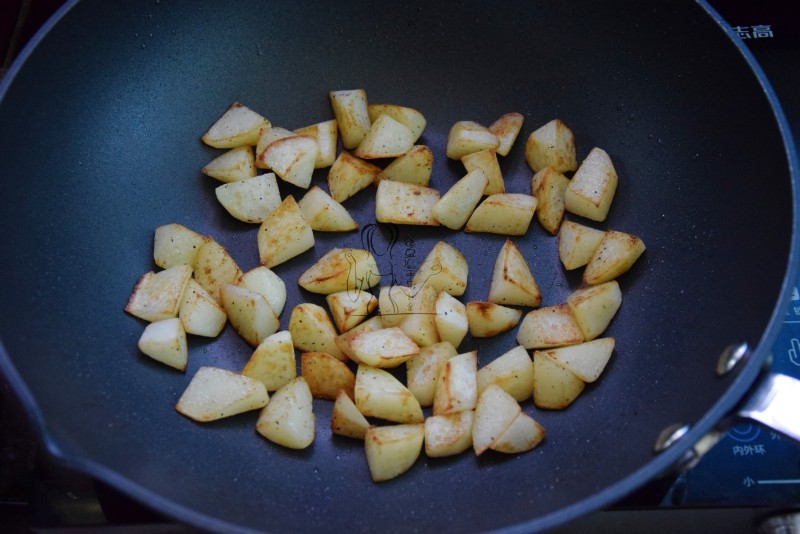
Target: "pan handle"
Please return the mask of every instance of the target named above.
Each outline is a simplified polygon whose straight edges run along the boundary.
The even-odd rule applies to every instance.
[[[783,374],[769,373],[761,380],[756,389],[740,408],[737,416],[759,422],[800,442],[800,380]]]

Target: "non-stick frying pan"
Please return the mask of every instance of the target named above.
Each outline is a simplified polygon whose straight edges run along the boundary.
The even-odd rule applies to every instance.
[[[279,2],[133,1],[113,4],[88,0],[68,4],[23,53],[0,85],[0,174],[3,180],[0,253],[0,363],[31,413],[49,453],[167,514],[209,530],[325,531],[539,530],[607,505],[667,470],[739,403],[760,374],[781,319],[796,266],[794,181],[797,164],[781,114],[758,68],[706,5],[689,2]],[[420,460],[405,476],[379,485],[370,481],[360,442],[332,436],[327,426],[332,404],[317,400],[318,434],[313,446],[301,452],[281,449],[255,434],[255,412],[201,426],[175,413],[174,403],[201,364],[240,370],[252,351],[229,327],[218,340],[193,339],[185,375],[145,358],[135,347],[144,324],[121,311],[139,275],[152,269],[152,237],[155,226],[176,221],[220,241],[245,270],[257,266],[256,226],[234,221],[215,201],[216,182],[199,172],[219,152],[200,143],[199,136],[235,99],[261,112],[275,125],[294,128],[331,118],[328,90],[364,87],[371,102],[399,103],[421,110],[429,124],[421,140],[437,152],[432,184],[443,192],[465,171],[443,155],[448,129],[458,119],[489,123],[507,111],[525,115],[524,131],[502,165],[508,191],[529,193],[531,173],[524,160],[524,140],[533,129],[558,117],[575,131],[579,159],[597,145],[611,154],[621,180],[608,220],[591,225],[640,235],[649,248],[633,269],[620,278],[625,300],[609,331],[618,345],[606,374],[564,412],[545,412],[524,404],[548,431],[544,444],[526,454]],[[440,238],[460,248],[470,260],[470,283],[464,300],[485,300],[488,277],[504,236],[402,227],[394,244],[385,226],[371,236],[381,270],[406,283],[408,256],[419,262]],[[555,239],[535,224],[518,243],[538,279],[546,304],[556,304],[580,284],[580,274],[565,273],[558,263]],[[319,298],[300,290],[291,280],[332,246],[361,246],[361,232],[317,236],[315,249],[274,269],[289,282],[289,304]],[[468,337],[461,349],[478,348],[481,366],[514,345],[513,333],[479,342]],[[714,373],[718,358],[728,346],[747,342],[746,360],[723,378]],[[690,424],[688,434],[660,455],[652,452],[659,432],[673,424]],[[373,218],[372,194],[364,191],[345,204],[365,227]],[[301,196],[304,191],[282,184],[282,193]],[[325,187],[325,170],[314,181]]]

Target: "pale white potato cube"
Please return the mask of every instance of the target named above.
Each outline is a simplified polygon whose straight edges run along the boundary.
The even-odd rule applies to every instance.
[[[337,333],[334,325],[323,307],[313,303],[301,303],[294,307],[290,316],[288,326],[295,348],[304,352],[325,352],[343,361],[346,357],[335,342]]]
[[[455,413],[427,417],[425,421],[425,436],[424,440],[426,455],[430,457],[442,457],[460,454],[472,446],[472,430],[474,418],[474,410],[468,410]]]
[[[311,227],[314,231],[339,232],[345,232],[357,229],[358,224],[343,205],[336,201],[322,189],[314,185],[298,202],[298,206]]]
[[[537,199],[537,206],[536,215],[540,225],[553,235],[557,235],[565,213],[565,192],[570,182],[569,178],[547,166],[532,177],[532,193]]]
[[[268,146],[274,142],[284,138],[299,135],[285,128],[274,126],[261,129],[255,151],[256,158],[255,165],[259,168],[267,168],[267,166],[263,159],[263,156]]]
[[[295,449],[304,449],[313,443],[315,436],[315,416],[313,410],[313,399],[307,383],[302,377],[297,377],[275,392],[269,402],[260,412],[256,425],[256,430],[268,440],[285,447]]]
[[[385,179],[415,184],[424,186],[428,186],[432,172],[433,162],[433,153],[427,146],[421,145],[416,145],[403,155],[395,159],[384,168],[376,177],[376,181],[380,181]]]
[[[242,374],[261,381],[266,387],[268,391],[276,391],[285,385],[296,377],[296,358],[291,333],[287,330],[281,330],[265,338],[256,348],[242,370]]]
[[[466,223],[481,199],[488,182],[486,175],[482,170],[474,170],[469,172],[455,183],[434,205],[432,211],[433,217],[441,224],[453,230],[461,229]]]
[[[362,89],[340,90],[329,92],[329,98],[332,110],[338,125],[343,147],[347,150],[355,149],[363,140],[371,124],[368,111],[368,104],[366,92]]]
[[[233,182],[253,177],[257,174],[256,160],[251,146],[243,146],[231,149],[216,157],[202,168],[202,171],[205,175],[223,182]]]
[[[599,148],[593,148],[578,168],[565,192],[565,206],[566,210],[577,215],[600,222],[605,221],[618,185],[618,177],[611,160],[607,153]]]
[[[440,415],[474,409],[478,399],[477,376],[477,350],[458,354],[447,359],[438,374],[432,407],[433,415]]]
[[[311,292],[321,294],[329,294],[344,291],[365,291],[379,284],[381,278],[375,258],[370,251],[364,249],[350,248],[333,248],[323,255],[298,278],[298,284],[304,289]]]
[[[185,291],[179,311],[179,317],[186,333],[207,337],[216,337],[223,329],[227,321],[227,316],[224,310],[214,298],[198,283],[194,279],[190,279]]]
[[[477,377],[478,393],[480,394],[493,384],[500,387],[519,402],[531,397],[533,390],[533,382],[534,368],[532,359],[525,348],[518,345],[478,370]]]
[[[193,267],[195,279],[214,299],[221,303],[220,291],[221,287],[227,284],[236,284],[243,273],[234,259],[224,247],[213,239],[209,239],[198,250]]]
[[[438,342],[439,338],[435,322],[435,304],[438,292],[431,284],[423,284],[410,287],[412,297],[410,302],[411,310],[405,316],[399,326],[411,339],[421,347],[432,345]]]
[[[414,143],[413,133],[404,125],[388,115],[380,115],[371,125],[364,138],[354,152],[355,156],[364,159],[395,158],[403,155],[410,151]]]
[[[262,408],[267,405],[269,398],[265,385],[259,381],[225,369],[215,367],[205,366],[199,368],[180,397],[175,407],[178,412],[198,422],[207,422]]]
[[[524,116],[517,112],[511,112],[503,115],[490,125],[488,129],[498,138],[499,144],[496,150],[497,154],[505,156],[509,153],[522,127],[524,120]]]
[[[466,305],[450,294],[443,290],[438,295],[434,307],[434,323],[440,340],[450,342],[454,347],[458,348],[469,330],[469,324],[466,309]]]
[[[616,340],[612,337],[606,337],[574,345],[547,350],[546,354],[572,372],[583,381],[589,383],[596,381],[600,376],[611,358]]]
[[[534,367],[534,391],[533,395],[534,403],[537,407],[542,409],[559,410],[567,408],[583,391],[586,383],[558,362],[549,357],[545,352],[535,351],[533,355]]]
[[[176,265],[162,271],[146,273],[140,278],[134,288],[124,309],[127,313],[144,320],[152,322],[170,318],[177,317],[184,293],[192,274],[192,267],[188,265]]]
[[[378,368],[393,368],[420,354],[420,348],[400,327],[391,327],[372,331],[362,332],[350,339],[350,349],[355,356],[356,360],[363,364]]]
[[[353,338],[363,332],[374,331],[384,328],[380,316],[373,316],[355,327],[335,337],[334,341],[336,345],[342,353],[344,358],[348,358],[357,364],[361,363],[352,351],[350,347],[350,343]]]
[[[423,407],[432,405],[439,373],[447,360],[457,354],[457,350],[451,343],[444,341],[429,346],[420,348],[419,354],[406,361],[406,385]]]
[[[272,270],[263,266],[259,266],[241,275],[238,284],[246,288],[261,294],[266,298],[272,307],[276,315],[280,315],[286,303],[287,293],[285,282]]]
[[[344,391],[340,391],[335,400],[331,417],[331,430],[335,434],[356,439],[364,439],[367,430],[370,426],[369,422],[358,409],[352,399]]]
[[[374,417],[388,421],[400,423],[422,423],[424,419],[422,408],[410,390],[391,374],[385,370],[363,365],[359,365],[357,369],[354,396],[355,403],[361,413],[367,417]]]
[[[372,184],[383,169],[376,165],[358,158],[347,151],[342,151],[328,171],[327,182],[331,197],[336,201],[341,203]]]
[[[177,265],[193,265],[199,249],[209,238],[199,234],[181,224],[171,223],[157,227],[154,234],[153,255],[154,263],[164,269]]]
[[[559,172],[575,171],[577,164],[574,135],[570,129],[559,119],[554,119],[531,133],[526,143],[525,152],[526,160],[533,172],[538,172],[548,166]]]
[[[530,268],[520,250],[511,240],[507,239],[496,259],[488,293],[488,301],[503,305],[537,307],[541,304],[542,297],[541,292]]]
[[[490,448],[495,451],[510,454],[517,454],[531,450],[537,446],[545,437],[545,432],[543,427],[535,420],[522,411],[500,437]]]
[[[499,144],[499,140],[488,128],[474,121],[458,121],[450,128],[446,149],[447,158],[459,160],[465,155],[488,149],[496,149]]]
[[[466,311],[470,334],[474,337],[492,337],[498,335],[514,328],[518,323],[521,317],[521,310],[504,306],[496,303],[480,301],[473,301],[466,304]]]
[[[528,349],[535,349],[548,348],[576,344],[584,341],[583,334],[575,320],[569,308],[565,303],[536,309],[527,313],[520,324],[516,338],[519,344]]]
[[[293,130],[295,134],[310,136],[316,140],[318,147],[317,158],[315,162],[315,169],[330,167],[337,157],[338,135],[338,125],[335,119],[322,122]]]
[[[519,236],[524,235],[527,231],[534,214],[537,203],[536,198],[530,195],[515,193],[503,193],[491,195],[482,201],[473,212],[463,229],[467,232],[479,232]]]
[[[558,243],[559,257],[565,269],[570,270],[585,266],[589,261],[605,235],[605,231],[600,230],[593,228],[571,221],[563,221],[558,236]]]
[[[566,302],[586,341],[592,340],[604,332],[617,312],[622,302],[622,293],[617,282],[613,280],[605,283],[576,290],[566,298]]]
[[[392,425],[379,427],[370,427],[365,434],[365,452],[369,470],[373,481],[378,482],[389,480],[398,476],[409,470],[417,460],[421,452],[424,438],[424,427],[423,423],[413,424]]]
[[[413,310],[412,301],[413,297],[412,288],[407,286],[394,285],[380,287],[378,296],[380,317],[384,327],[390,327],[399,326],[408,316]]]
[[[487,149],[465,155],[461,159],[462,162],[467,172],[479,171],[486,175],[487,180],[487,184],[483,192],[484,195],[490,195],[506,192],[504,177],[495,150],[491,149]]]
[[[339,393],[343,392],[350,397],[354,397],[355,376],[346,363],[324,352],[306,352],[301,355],[301,375],[306,380],[313,397],[335,401]]]
[[[465,292],[468,279],[468,262],[462,253],[452,245],[444,241],[439,241],[434,246],[420,265],[412,279],[412,286],[430,285],[438,291],[443,290],[454,296],[460,296]]]
[[[145,328],[138,341],[138,347],[140,351],[155,360],[181,371],[185,371],[188,360],[188,349],[185,330],[179,318],[170,318],[149,323]]]
[[[475,455],[481,455],[499,440],[503,433],[510,427],[521,411],[519,403],[510,395],[498,386],[490,385],[480,396],[477,402],[472,430],[472,442]]]
[[[266,217],[280,205],[281,199],[276,179],[274,173],[268,173],[257,176],[221,185],[215,189],[215,195],[226,211],[238,220],[249,223],[262,223]]]
[[[346,332],[366,319],[378,305],[378,299],[372,294],[367,291],[357,290],[347,290],[327,295],[326,300],[334,322],[339,332]]]
[[[614,279],[629,270],[645,250],[645,245],[639,237],[624,232],[608,230],[589,261],[583,274],[583,279],[585,283],[594,285]]]
[[[272,307],[265,297],[259,293],[234,284],[226,284],[220,288],[221,302],[231,324],[240,336],[251,345],[257,347],[264,339],[278,331],[280,324],[279,320]]]
[[[433,217],[433,207],[440,198],[439,192],[435,189],[413,184],[388,180],[381,180],[377,186],[375,215],[377,222],[414,225],[439,226],[439,222]]]
[[[307,190],[312,179],[318,152],[318,146],[315,137],[300,135],[295,135],[272,142],[259,157],[266,167],[273,170],[282,180]]]
[[[315,242],[313,232],[292,195],[288,195],[277,208],[270,213],[260,226],[257,236],[257,243],[261,265],[271,268],[299,255],[313,247]]]
[[[368,104],[368,112],[370,119],[373,123],[382,115],[388,115],[408,128],[412,133],[414,143],[421,136],[426,126],[426,120],[422,113],[415,109],[394,104]]]
[[[232,148],[244,145],[255,145],[258,139],[259,132],[262,128],[270,126],[270,122],[258,113],[238,102],[234,102],[217,120],[206,132],[201,138],[204,143],[215,148]]]

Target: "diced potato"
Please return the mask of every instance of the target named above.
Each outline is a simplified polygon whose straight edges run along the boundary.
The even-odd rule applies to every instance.
[[[368,111],[368,104],[366,92],[362,89],[340,90],[329,92],[329,98],[332,109],[339,128],[343,147],[347,150],[355,149],[363,140],[371,124]]]
[[[336,201],[322,189],[314,185],[298,202],[298,206],[311,227],[314,231],[337,232],[345,232],[357,229],[358,224],[343,205]]]
[[[410,151],[414,143],[414,136],[410,129],[388,115],[380,115],[371,125],[364,138],[354,152],[355,156],[364,159],[395,158],[403,155]]]
[[[488,293],[488,301],[504,305],[538,307],[541,303],[541,292],[528,264],[519,249],[511,240],[507,239],[496,259]]]
[[[599,148],[593,148],[575,173],[565,192],[565,207],[567,211],[592,220],[601,222],[605,220],[611,205],[618,183],[618,177],[610,158],[606,152]]]
[[[241,221],[251,223],[262,223],[266,217],[280,205],[281,199],[276,179],[274,173],[268,173],[257,176],[221,185],[215,189],[216,197],[229,214]]]
[[[348,290],[330,294],[325,297],[334,322],[339,332],[345,332],[360,323],[367,318],[378,305],[378,300],[374,295],[368,292],[356,289],[352,291]]]
[[[487,149],[496,149],[499,144],[499,140],[488,128],[474,121],[458,121],[452,126],[448,135],[448,139],[446,149],[447,158],[459,160],[465,155]]]
[[[604,332],[617,312],[622,302],[622,293],[617,282],[613,280],[605,283],[576,290],[566,298],[566,302],[586,341],[592,340]]]
[[[221,302],[220,291],[221,287],[227,284],[235,284],[243,274],[237,263],[224,247],[216,241],[209,239],[198,250],[193,267],[195,279],[212,297]]]
[[[438,342],[439,338],[435,322],[435,304],[438,292],[431,284],[423,284],[410,287],[412,298],[410,304],[412,309],[405,316],[399,326],[414,342],[421,347],[432,345]]]
[[[343,391],[339,391],[335,400],[332,412],[331,421],[331,430],[335,434],[356,439],[363,439],[370,424],[356,406],[354,402],[348,394]]]
[[[488,182],[486,175],[483,171],[477,169],[468,173],[454,184],[436,203],[432,209],[433,217],[441,224],[453,230],[461,229],[466,223],[481,199]]]
[[[544,428],[536,421],[531,417],[522,411],[514,421],[491,447],[491,449],[501,453],[515,454],[525,452],[533,449],[544,439],[545,435]]]
[[[364,249],[348,248],[333,248],[322,256],[299,277],[298,284],[304,289],[311,292],[321,294],[329,294],[347,290],[354,291],[358,290],[365,291],[379,284],[381,278],[375,258],[370,251]]]
[[[426,454],[430,457],[442,457],[460,454],[472,446],[472,431],[474,416],[474,410],[468,410],[455,413],[432,416],[425,419],[425,437],[424,441]]]
[[[270,143],[259,158],[268,169],[272,169],[280,178],[289,183],[305,189],[309,187],[317,159],[318,151],[318,146],[315,138],[310,136],[294,135]]]
[[[257,432],[274,443],[293,449],[303,449],[311,445],[315,437],[315,416],[313,412],[313,400],[310,389],[303,377],[297,377],[275,392],[266,407],[260,412],[256,425]]]
[[[234,102],[217,120],[206,132],[201,138],[204,143],[215,148],[232,148],[244,145],[255,145],[261,128],[270,126],[269,121],[258,113],[238,102]]]
[[[447,359],[441,369],[437,377],[432,409],[434,415],[441,415],[474,409],[478,400],[477,377],[477,350],[458,354]]]
[[[509,153],[523,125],[524,119],[522,114],[515,112],[511,112],[503,115],[490,125],[489,130],[499,139],[499,144],[496,150],[497,154],[505,156]]]
[[[372,184],[380,173],[382,169],[376,165],[358,158],[347,151],[342,151],[328,171],[327,182],[331,197],[336,201],[341,203]]]
[[[380,316],[373,316],[355,327],[335,337],[334,341],[336,345],[345,356],[357,364],[361,363],[354,354],[350,347],[351,340],[357,335],[364,332],[374,331],[384,328]]]
[[[412,279],[412,285],[416,286],[425,285],[430,285],[437,290],[443,290],[454,296],[460,296],[465,292],[468,279],[468,262],[460,251],[445,241],[438,241],[426,256]]]
[[[469,324],[465,304],[443,290],[438,295],[434,307],[434,323],[440,340],[450,342],[454,347],[458,348],[469,330]]]
[[[288,383],[296,377],[296,361],[294,347],[291,334],[288,330],[281,330],[265,338],[256,348],[242,370],[242,374],[258,380],[265,384],[268,391],[276,391]]]
[[[567,304],[559,304],[532,310],[527,313],[522,320],[516,336],[518,343],[527,349],[535,349],[548,348],[576,344],[584,341],[583,334],[572,314]]]
[[[579,378],[585,382],[590,383],[596,381],[602,373],[611,357],[615,344],[615,339],[611,336],[574,345],[552,349],[545,351],[547,355],[575,374]]]
[[[557,234],[564,217],[565,209],[565,192],[570,182],[568,178],[551,167],[547,167],[533,176],[532,181],[532,193],[537,199],[537,206],[536,215],[539,222],[545,229],[553,235]]]
[[[480,455],[493,446],[513,423],[521,411],[519,403],[510,395],[496,385],[490,385],[479,397],[476,406],[472,434],[472,443],[475,454]]]
[[[180,397],[175,407],[178,412],[198,422],[207,422],[262,408],[267,405],[269,398],[267,391],[263,384],[259,381],[225,369],[215,367],[205,366],[199,368]]]
[[[393,104],[368,104],[368,113],[371,122],[375,122],[382,115],[387,115],[406,126],[413,134],[413,142],[416,142],[423,132],[426,126],[426,120],[422,113],[412,108]]]
[[[570,270],[585,266],[589,261],[605,235],[604,231],[596,229],[577,223],[570,221],[563,221],[558,236],[558,243],[559,257],[565,269]]]
[[[608,230],[586,266],[583,276],[584,282],[588,284],[599,284],[613,279],[628,271],[638,259],[645,250],[645,245],[639,237],[623,232],[612,230]]]
[[[399,326],[408,316],[413,311],[412,300],[414,295],[411,287],[396,285],[382,286],[379,290],[378,303],[379,301],[379,311],[382,323],[384,327],[390,327]]]
[[[205,175],[223,182],[233,182],[249,178],[256,176],[257,172],[255,157],[251,146],[243,146],[231,149],[216,157],[202,168],[202,171]]]
[[[493,384],[499,386],[519,402],[531,397],[533,390],[533,381],[534,367],[531,357],[525,348],[518,345],[478,370],[477,377],[478,393],[480,394],[488,387]]]
[[[421,145],[416,145],[405,154],[395,159],[384,168],[376,177],[376,181],[380,181],[385,179],[408,183],[411,183],[423,186],[428,186],[432,172],[433,162],[433,153],[427,146]]]
[[[148,272],[141,277],[134,288],[124,309],[128,313],[144,320],[152,322],[170,318],[177,317],[184,293],[192,274],[192,267],[188,265],[176,265],[162,271],[156,272]]]
[[[491,302],[475,301],[466,303],[466,311],[470,334],[474,337],[492,337],[512,329],[517,325],[521,317],[521,310],[515,309]]]
[[[185,330],[179,318],[170,318],[148,323],[138,341],[138,348],[145,354],[155,360],[181,371],[185,371],[188,360],[188,349]]]
[[[313,397],[322,399],[335,400],[340,392],[345,392],[349,397],[354,397],[355,375],[344,362],[324,352],[306,352],[301,355],[301,374],[308,384]]]
[[[265,297],[259,293],[234,284],[226,284],[220,289],[221,303],[231,324],[240,336],[251,345],[257,347],[264,339],[278,331],[280,324],[279,320],[272,307]]]
[[[365,434],[365,453],[372,480],[378,482],[389,480],[398,476],[409,470],[417,460],[421,452],[424,438],[424,424],[411,424],[393,425],[378,427],[370,427]]]
[[[483,172],[487,179],[487,184],[483,192],[484,195],[491,195],[506,192],[505,184],[503,174],[497,158],[497,153],[492,149],[487,149],[465,155],[460,159],[468,173],[475,171]]]
[[[551,357],[545,352],[535,351],[533,355],[534,369],[534,391],[533,395],[534,403],[538,408],[544,409],[561,410],[569,406],[583,391],[586,383]]]
[[[266,128],[261,129],[255,151],[256,157],[255,165],[259,168],[267,168],[267,166],[263,159],[263,155],[269,145],[276,141],[284,138],[291,137],[298,134],[288,129],[276,126],[271,126]]]
[[[480,232],[518,236],[524,235],[527,231],[536,209],[537,201],[535,197],[528,195],[516,193],[493,194],[482,201],[473,212],[463,229],[467,232]]]
[[[439,192],[434,189],[414,184],[410,184],[388,180],[382,180],[378,184],[376,196],[376,209],[375,213],[377,222],[414,225],[439,226],[439,222],[433,217],[433,207],[440,198]]]
[[[370,366],[380,368],[391,368],[396,367],[419,354],[420,348],[400,327],[391,327],[372,331],[362,332],[350,339],[349,346],[357,361]]]
[[[198,250],[209,238],[201,235],[182,225],[174,223],[158,226],[154,234],[153,257],[155,264],[164,269],[177,265],[194,265]]]
[[[183,300],[180,306],[179,317],[187,334],[209,337],[216,337],[223,329],[227,321],[227,316],[224,310],[214,298],[198,283],[191,278],[184,292]]]
[[[314,237],[312,228],[305,219],[293,196],[288,195],[276,209],[270,213],[260,226],[257,237],[258,250],[261,264],[267,267],[271,268],[301,254],[314,246]]]
[[[422,408],[410,390],[391,374],[385,370],[363,365],[359,365],[356,372],[355,395],[355,403],[361,413],[367,417],[374,417],[389,421],[400,423],[422,423],[424,419]]]
[[[325,352],[341,360],[346,358],[344,354],[339,348],[335,341],[337,334],[334,325],[323,307],[309,302],[296,305],[293,309],[288,324],[288,329],[291,334],[295,348],[303,352]]]
[[[310,136],[316,140],[318,148],[317,158],[315,162],[315,169],[330,167],[337,157],[338,135],[338,125],[335,119],[329,120],[294,130],[294,134]]]
[[[423,407],[432,405],[439,372],[449,358],[457,354],[457,350],[451,343],[444,341],[420,349],[419,354],[406,361],[406,385]]]
[[[246,288],[259,293],[265,297],[272,307],[276,316],[280,315],[286,303],[287,293],[285,282],[272,270],[263,266],[259,266],[243,274],[239,279],[238,284]]]
[[[526,143],[525,152],[526,160],[533,171],[538,172],[548,166],[561,173],[575,170],[577,166],[574,135],[570,129],[558,118],[547,123],[531,133]]]

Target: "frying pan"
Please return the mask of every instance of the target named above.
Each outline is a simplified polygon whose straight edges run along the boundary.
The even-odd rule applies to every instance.
[[[608,505],[671,468],[742,401],[762,371],[787,303],[787,288],[796,271],[796,160],[781,112],[758,67],[707,5],[688,2],[397,2],[287,2],[133,1],[115,4],[86,0],[65,6],[26,49],[0,85],[0,174],[2,178],[0,328],[2,369],[29,410],[47,450],[62,461],[181,521],[213,531],[536,531]],[[152,235],[156,225],[178,222],[221,242],[245,271],[257,265],[256,226],[235,221],[215,202],[213,181],[198,170],[218,153],[198,138],[233,100],[247,104],[280,126],[294,128],[331,118],[328,90],[364,87],[371,102],[399,103],[422,111],[429,124],[421,140],[437,152],[431,184],[444,192],[465,171],[443,155],[447,132],[458,119],[489,123],[510,110],[524,114],[525,124],[516,145],[501,163],[509,192],[529,192],[531,173],[524,160],[524,138],[539,125],[559,117],[575,132],[579,160],[597,145],[611,154],[621,181],[608,220],[592,226],[628,231],[642,237],[649,249],[620,282],[625,299],[609,330],[618,346],[604,376],[563,413],[524,408],[547,429],[547,440],[531,453],[422,459],[404,476],[383,484],[371,483],[360,443],[330,435],[330,403],[316,400],[317,438],[308,450],[289,452],[255,434],[253,412],[202,426],[175,413],[174,404],[198,367],[209,364],[240,371],[252,350],[228,327],[217,340],[191,339],[189,366],[185,375],[149,360],[135,349],[144,323],[121,312],[138,276],[152,269]],[[404,283],[407,256],[419,262],[438,239],[446,239],[470,258],[470,280],[464,300],[484,300],[492,265],[505,237],[409,227],[373,231],[380,269]],[[580,275],[559,269],[555,239],[535,224],[517,243],[537,276],[545,304],[559,303],[580,284]],[[290,282],[331,246],[361,246],[362,234],[318,235],[314,249],[274,269],[289,282],[289,303],[318,299]],[[513,346],[513,333],[484,340],[466,339],[461,350],[478,349],[481,366]],[[748,344],[746,359],[723,377],[713,372],[721,352],[742,341]],[[373,196],[366,191],[344,203],[363,226],[373,220]],[[652,451],[659,432],[675,423],[690,425],[684,437],[658,455]],[[302,191],[281,183],[282,194],[302,195]],[[314,181],[325,187],[325,170]]]

